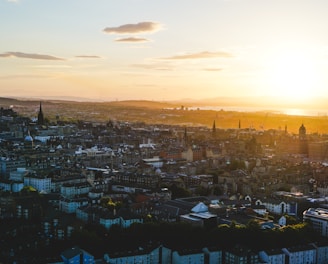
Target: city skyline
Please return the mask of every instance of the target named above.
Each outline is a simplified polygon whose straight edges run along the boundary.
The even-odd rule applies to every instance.
[[[289,0],[252,0],[170,1],[125,0],[121,1],[98,0],[62,1],[0,0],[1,25],[0,72],[1,96],[16,97],[75,97],[101,101],[135,99],[159,100],[202,99],[221,96],[226,97],[282,97],[293,102],[307,100],[313,97],[328,97],[328,93],[325,88],[328,80],[324,73],[327,69],[328,49],[327,24],[326,12],[328,5],[327,1]]]

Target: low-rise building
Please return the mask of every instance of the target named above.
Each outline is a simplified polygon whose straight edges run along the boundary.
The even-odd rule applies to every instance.
[[[39,176],[34,174],[30,174],[24,177],[24,186],[31,186],[37,190],[38,192],[42,192],[49,193],[51,190],[51,178],[50,178],[43,176]]]
[[[25,166],[26,164],[26,162],[24,158],[13,158],[1,157],[0,160],[0,174],[2,174],[2,178],[8,179],[10,175],[10,173],[15,171],[19,168],[21,168]]]
[[[59,209],[64,212],[67,213],[76,213],[77,208],[88,205],[88,199],[84,198],[74,198],[70,199],[66,198],[62,198],[59,203]]]
[[[95,262],[94,256],[93,256],[89,253],[77,247],[73,247],[61,253],[61,258],[63,259],[63,263],[66,264],[70,264],[74,263],[79,264],[79,263],[88,264],[94,264]]]
[[[297,203],[295,202],[284,201],[280,199],[257,199],[259,200],[255,201],[255,205],[264,205],[267,210],[271,213],[279,215],[287,214],[290,215],[296,215],[297,213]]]
[[[319,243],[315,243],[313,244],[316,249],[317,254],[315,255],[317,256],[316,261],[317,264],[323,264],[328,263],[328,243],[320,242]]]
[[[12,192],[18,192],[22,190],[24,186],[23,182],[16,181],[10,180],[8,180],[0,179],[0,190]]]
[[[180,219],[181,221],[191,223],[192,225],[210,228],[217,226],[217,215],[215,215],[209,212],[207,206],[203,203],[201,202],[191,209],[191,213],[182,215],[180,215]]]
[[[225,254],[225,263],[228,264],[237,264],[235,263],[242,264],[258,264],[259,262],[259,258],[258,253],[254,252],[247,248],[237,246],[239,247],[236,247],[226,251]]]
[[[88,194],[92,187],[90,183],[85,181],[86,182],[76,183],[67,183],[62,185],[60,189],[60,192],[63,197],[70,198],[77,196],[84,195]]]
[[[206,262],[204,262],[205,258],[205,255],[203,251],[199,249],[200,250],[191,250],[188,249],[184,250],[172,251],[172,264],[180,264],[184,263],[193,264],[201,264]]]
[[[121,209],[118,213],[118,215],[120,218],[121,219],[120,222],[121,227],[126,228],[130,227],[132,224],[137,223],[143,223],[143,219],[139,216],[135,214],[134,214],[127,210]]]
[[[125,263],[129,264],[140,263],[148,264],[159,263],[171,264],[171,250],[162,246],[157,247],[152,247],[146,248],[140,247],[136,250],[123,252],[107,253],[104,256],[104,261],[109,264],[118,264]]]
[[[222,250],[214,247],[210,247],[212,248],[203,248],[204,255],[205,259],[205,263],[212,264],[221,264],[223,263],[223,259],[222,258],[223,254]]]
[[[285,264],[285,253],[280,249],[271,249],[267,250],[261,251],[259,253],[259,258],[262,262],[260,263],[273,264]]]
[[[320,233],[323,236],[328,237],[328,210],[323,208],[309,208],[309,209],[303,212],[303,221],[309,221],[312,223],[313,229]]]
[[[312,245],[302,245],[300,246],[287,248],[283,248],[282,251],[285,253],[286,257],[286,262],[290,264],[315,264],[316,262],[316,248]]]

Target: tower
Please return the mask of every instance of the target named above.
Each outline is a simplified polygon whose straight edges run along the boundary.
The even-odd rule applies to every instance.
[[[299,129],[299,140],[306,140],[306,129],[303,123]]]
[[[303,123],[299,129],[299,153],[302,154],[308,155],[308,144],[306,134],[306,129],[304,125]]]
[[[31,135],[29,129],[28,132],[28,136],[27,134],[24,140],[24,147],[26,150],[30,150],[32,149],[34,145],[33,138]]]
[[[187,128],[188,127],[185,127],[184,136],[184,146],[186,147],[188,144]]]
[[[44,125],[44,117],[42,109],[42,104],[40,101],[40,106],[38,115],[37,124],[40,125]]]

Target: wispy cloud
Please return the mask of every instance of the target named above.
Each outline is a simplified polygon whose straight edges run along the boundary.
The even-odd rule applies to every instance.
[[[194,53],[190,53],[178,55],[171,56],[171,57],[160,58],[160,59],[167,60],[183,60],[200,59],[219,58],[229,58],[234,56],[230,53],[226,52],[216,52],[202,51],[204,52]]]
[[[93,59],[97,59],[102,58],[100,56],[92,55],[78,55],[74,57],[79,58]]]
[[[138,22],[140,23],[132,24],[126,24],[116,27],[107,27],[103,30],[105,33],[112,34],[133,34],[148,33],[152,33],[162,29],[162,24],[155,22]]]
[[[173,70],[173,67],[171,65],[163,64],[155,64],[157,63],[152,64],[148,64],[144,63],[146,64],[135,64],[131,65],[132,67],[144,69],[151,70],[165,71],[169,71]]]
[[[7,0],[7,2],[18,3],[20,1],[18,0]]]
[[[49,64],[47,65],[33,65],[32,68],[48,69],[68,69],[73,67],[70,65],[61,65],[63,64],[59,65]]]
[[[139,37],[128,37],[126,38],[120,38],[115,40],[116,42],[120,42],[135,43],[145,42],[149,42],[150,40],[145,38]]]
[[[45,78],[49,78],[49,76],[41,75],[3,75],[5,76],[0,76],[0,79],[19,79],[17,78],[22,79],[36,79]]]
[[[29,53],[15,52],[8,52],[4,53],[0,53],[0,58],[6,58],[11,57],[22,58],[40,60],[64,60],[63,58],[55,57],[50,55],[38,54]]]

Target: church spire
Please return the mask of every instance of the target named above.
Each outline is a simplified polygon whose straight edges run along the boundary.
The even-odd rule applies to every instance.
[[[44,125],[44,118],[42,108],[42,104],[40,101],[40,106],[38,116],[37,124],[40,125]]]
[[[184,136],[184,146],[186,147],[188,144],[188,138],[187,131],[187,127],[185,127]]]
[[[212,130],[213,133],[217,132],[216,131],[216,124],[214,119]]]

